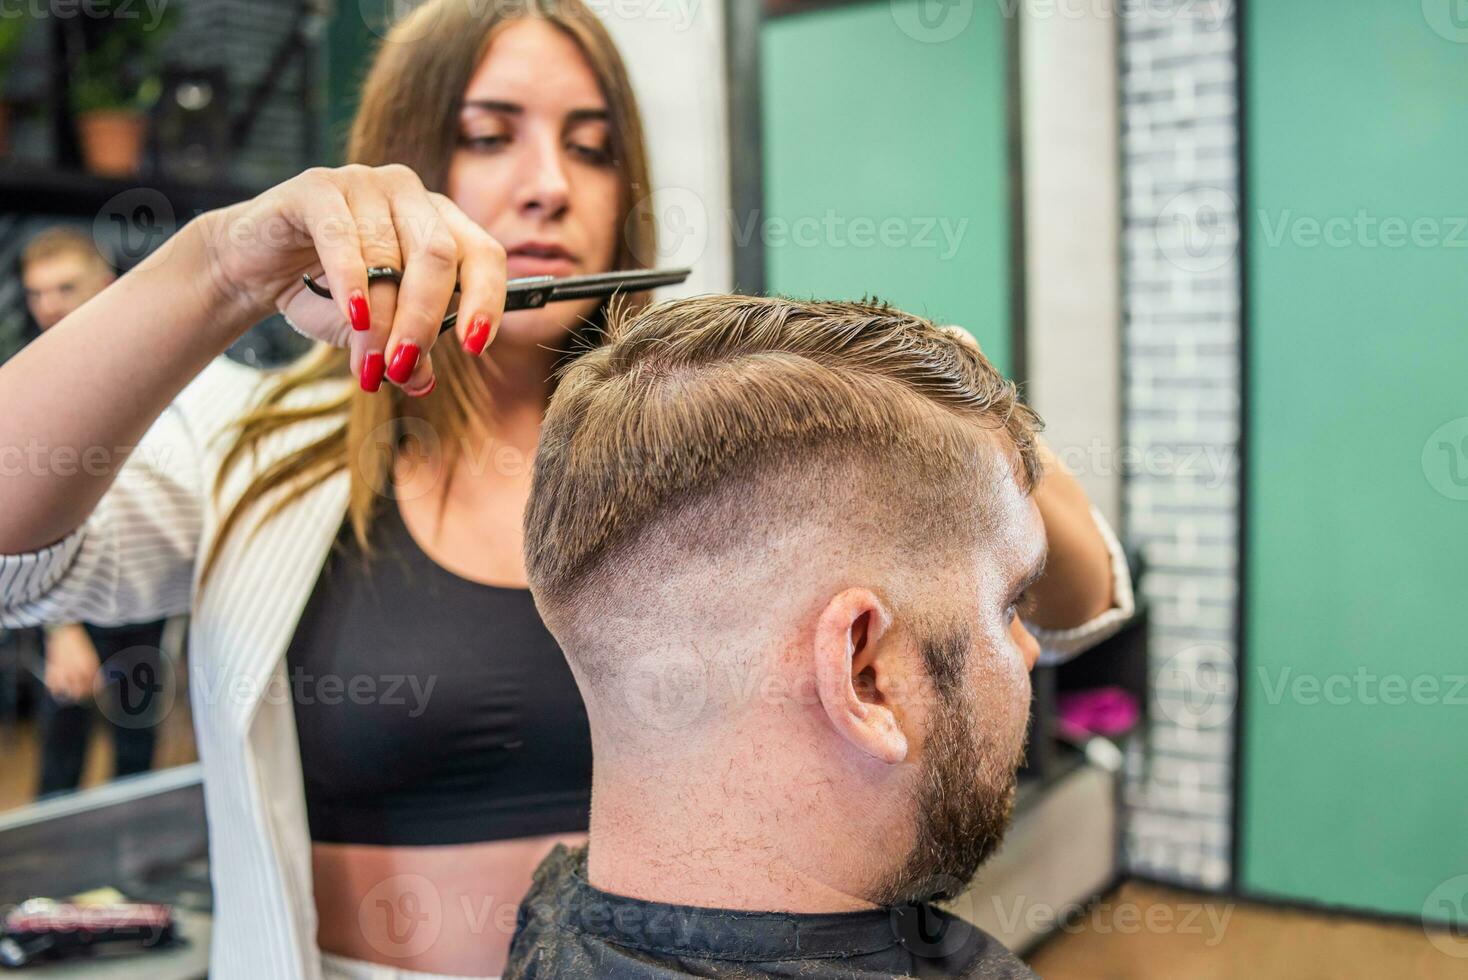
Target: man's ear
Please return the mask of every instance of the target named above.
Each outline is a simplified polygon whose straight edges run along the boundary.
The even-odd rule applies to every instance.
[[[908,743],[894,695],[902,686],[902,658],[894,647],[890,615],[878,597],[866,588],[850,588],[833,597],[818,617],[813,645],[816,687],[825,713],[835,731],[855,747],[876,760],[889,764],[902,763],[908,754]]]

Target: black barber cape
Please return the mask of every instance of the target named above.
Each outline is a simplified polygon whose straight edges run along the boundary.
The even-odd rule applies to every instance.
[[[586,847],[572,850],[558,844],[535,872],[533,887],[522,902],[503,980],[590,978],[614,980],[670,980],[677,977],[731,978],[786,977],[867,980],[896,977],[1031,980],[1036,976],[992,937],[960,919],[929,905],[844,913],[806,914],[749,912],[670,905],[614,895],[590,886],[585,875]]]

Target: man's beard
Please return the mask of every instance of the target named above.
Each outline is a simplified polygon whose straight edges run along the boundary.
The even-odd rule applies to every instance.
[[[953,628],[922,642],[923,656],[937,695],[922,768],[914,794],[915,841],[901,864],[879,884],[870,899],[881,906],[954,898],[967,888],[980,865],[997,850],[1011,819],[1018,767],[1023,762],[1023,739],[1017,752],[1010,752],[1005,732],[991,731],[987,739],[980,736],[982,722],[967,680],[964,661],[970,648],[967,630]]]

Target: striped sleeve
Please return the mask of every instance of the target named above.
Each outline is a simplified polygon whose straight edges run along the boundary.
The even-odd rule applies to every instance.
[[[153,424],[127,458],[114,481],[86,521],[66,537],[45,548],[29,553],[0,555],[0,626],[15,628],[78,621],[104,626],[149,621],[187,612],[191,604],[193,570],[201,534],[208,487],[203,471],[204,441],[240,410],[261,374],[221,358],[203,370]]]
[[[1111,607],[1092,620],[1076,627],[1062,630],[1048,630],[1026,624],[1041,646],[1040,666],[1053,666],[1063,663],[1114,635],[1135,613],[1135,600],[1129,568],[1123,548],[1104,516],[1092,505],[1091,514],[1105,542],[1110,556],[1113,585],[1113,597]]]

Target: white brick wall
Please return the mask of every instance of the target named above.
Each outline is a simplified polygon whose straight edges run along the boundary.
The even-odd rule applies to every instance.
[[[1129,538],[1144,552],[1148,572],[1140,586],[1152,609],[1153,722],[1145,756],[1130,759],[1127,799],[1132,811],[1126,839],[1127,862],[1134,871],[1206,887],[1223,887],[1229,878],[1236,637],[1237,473],[1240,414],[1237,132],[1235,22],[1231,3],[1200,4],[1191,0],[1148,0],[1127,6],[1120,23],[1123,181],[1124,430],[1135,464],[1128,468],[1123,500]]]

